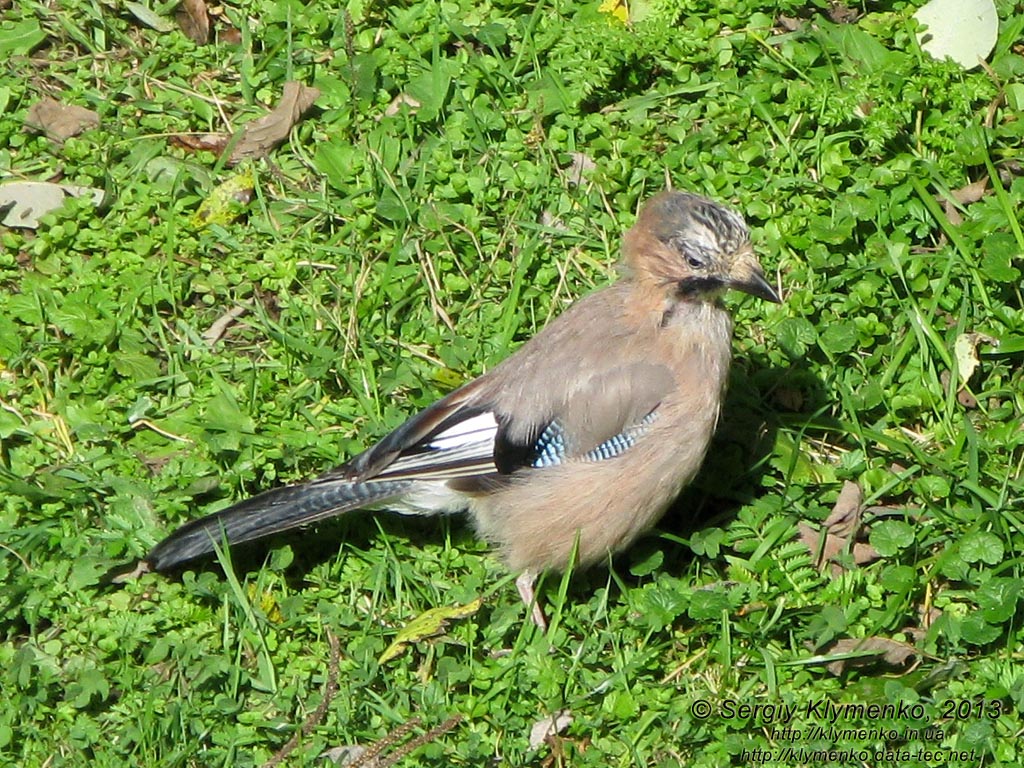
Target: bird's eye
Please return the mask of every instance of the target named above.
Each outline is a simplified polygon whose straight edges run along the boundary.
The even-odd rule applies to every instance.
[[[705,266],[705,262],[703,258],[698,255],[690,253],[692,254],[687,254],[686,259],[688,265],[694,269],[703,269]]]

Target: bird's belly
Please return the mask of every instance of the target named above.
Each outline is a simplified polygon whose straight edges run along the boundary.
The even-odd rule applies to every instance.
[[[684,445],[646,439],[624,454],[602,461],[574,462],[524,473],[521,483],[514,481],[506,488],[472,500],[469,508],[480,535],[498,546],[507,565],[514,570],[563,570],[573,561],[586,568],[625,548],[657,521],[699,469],[709,439],[700,435]],[[528,485],[530,493],[524,493],[523,485]]]

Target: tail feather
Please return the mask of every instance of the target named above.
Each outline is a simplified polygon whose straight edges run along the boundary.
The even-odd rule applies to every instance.
[[[231,544],[242,543],[335,516],[351,510],[378,504],[401,495],[412,485],[411,481],[387,481],[353,482],[328,475],[303,484],[282,487],[268,491],[210,515],[187,523],[159,543],[144,560],[156,571],[166,570],[214,551],[214,545],[226,540]]]

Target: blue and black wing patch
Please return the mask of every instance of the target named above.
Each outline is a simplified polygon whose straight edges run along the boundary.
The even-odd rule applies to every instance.
[[[508,440],[508,431],[499,429],[495,449],[495,464],[500,474],[510,474],[520,468],[541,469],[560,465],[569,462],[592,462],[610,459],[622,454],[636,444],[637,440],[647,432],[659,415],[655,408],[649,412],[639,421],[590,448],[584,448],[562,424],[558,419],[553,420],[534,433],[530,440],[517,443]]]
[[[550,422],[541,433],[533,447],[533,456],[528,465],[534,468],[541,468],[555,466],[570,461],[594,462],[610,459],[620,455],[635,445],[638,439],[647,432],[657,417],[657,410],[652,410],[636,424],[630,426],[590,449],[582,452],[573,443],[571,437],[557,420]]]

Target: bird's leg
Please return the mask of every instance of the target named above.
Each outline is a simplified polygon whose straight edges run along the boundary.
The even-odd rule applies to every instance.
[[[537,579],[537,574],[531,570],[524,570],[516,580],[516,587],[521,598],[524,603],[531,612],[531,618],[534,624],[542,630],[547,630],[547,621],[542,608],[538,602],[534,589],[535,583]]]

